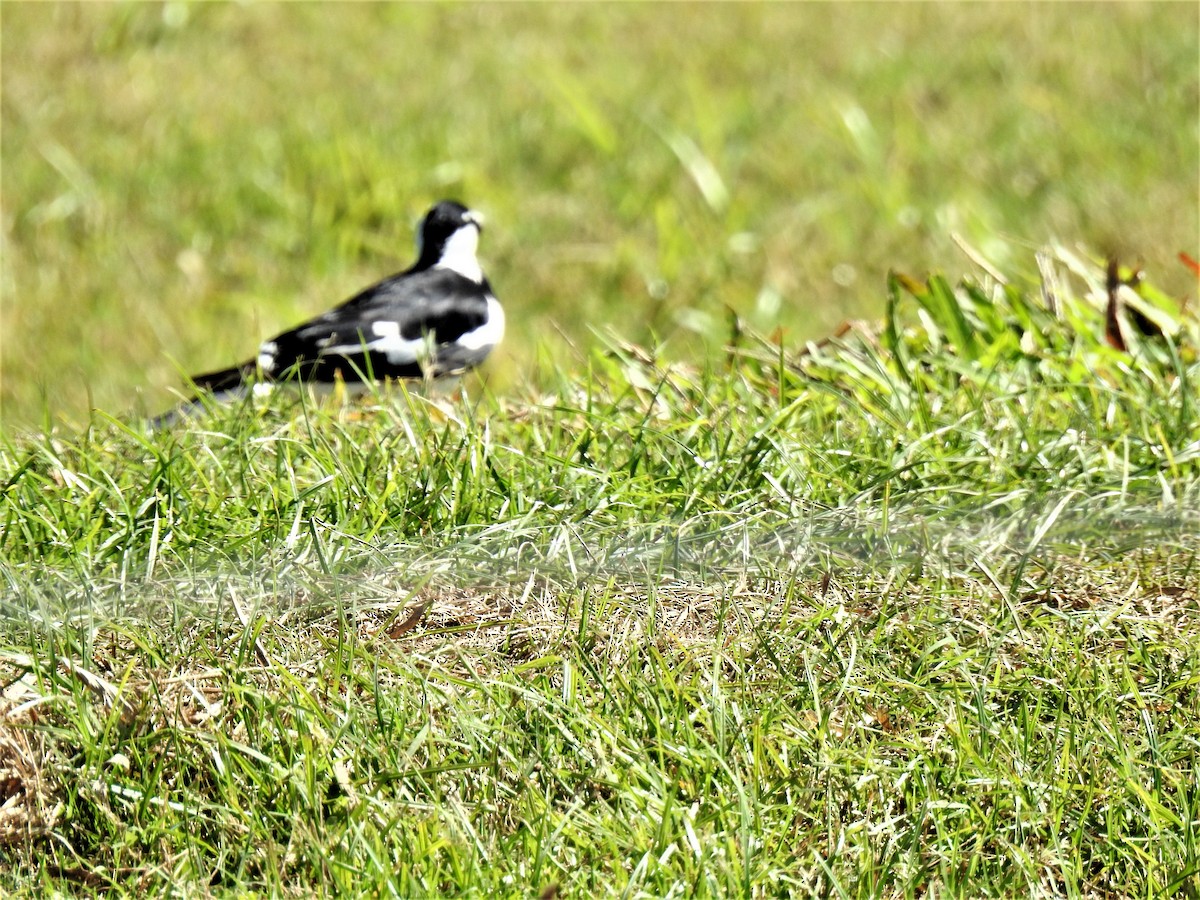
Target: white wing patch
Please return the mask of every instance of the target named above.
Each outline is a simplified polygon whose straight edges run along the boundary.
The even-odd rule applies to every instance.
[[[377,337],[388,339],[400,339],[400,327],[398,322],[392,321],[379,321],[372,324],[372,330]]]
[[[400,335],[400,323],[390,320],[382,320],[371,323],[371,332],[375,335],[375,339],[364,339],[358,342],[336,345],[327,345],[322,348],[323,354],[336,355],[350,355],[367,351],[381,354],[387,357],[390,364],[398,366],[414,363],[428,355],[428,342],[422,338],[407,340]]]

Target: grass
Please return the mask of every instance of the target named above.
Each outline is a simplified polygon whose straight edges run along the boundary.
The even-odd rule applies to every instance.
[[[1063,251],[1049,261],[1057,318],[1036,279],[892,280],[888,317],[820,345],[784,345],[740,331],[724,356],[696,368],[611,338],[572,372],[545,371],[548,393],[434,397],[399,390],[352,407],[279,397],[262,407],[218,408],[201,427],[151,434],[103,417],[77,435],[32,435],[9,443],[0,461],[5,497],[0,569],[7,585],[5,753],[11,793],[6,890],[435,894],[571,895],[1160,896],[1198,890],[1196,805],[1200,455],[1194,383],[1200,373],[1195,322],[1146,282],[1124,296],[1157,312],[1174,337],[1128,335],[1128,352],[1104,341],[1103,274]]]
[[[7,894],[1003,897],[1200,896],[1197,736],[1200,731],[1200,335],[1181,249],[1197,255],[1197,9],[1186,5],[408,6],[3,5],[3,321],[0,468],[0,890]],[[295,394],[215,409],[191,426],[149,434],[135,413],[162,411],[185,374],[243,359],[258,341],[407,262],[411,222],[441,195],[458,195],[490,215],[484,256],[513,324],[506,346],[460,393],[394,386],[351,406]]]

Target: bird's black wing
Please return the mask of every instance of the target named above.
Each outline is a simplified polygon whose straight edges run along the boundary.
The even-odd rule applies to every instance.
[[[259,362],[266,374],[276,378],[294,374],[305,380],[321,381],[396,378],[408,378],[468,367],[479,361],[487,352],[477,353],[478,359],[460,357],[454,342],[487,323],[489,289],[486,281],[479,284],[449,269],[431,269],[400,274],[370,287],[334,309],[263,344]]]

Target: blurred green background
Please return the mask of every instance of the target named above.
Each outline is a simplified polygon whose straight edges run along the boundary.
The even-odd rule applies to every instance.
[[[1152,280],[1179,297],[1195,292],[1195,281],[1174,257],[1198,246],[1200,8],[1195,4],[645,5],[37,4],[2,3],[3,328],[0,409],[7,430],[50,418],[81,421],[92,405],[117,415],[168,404],[183,375],[252,357],[258,342],[410,263],[415,220],[434,199],[458,197],[489,216],[482,251],[486,269],[509,312],[510,338],[486,369],[498,391],[533,378],[547,361],[570,366],[598,328],[635,340],[667,339],[668,353],[688,357],[720,345],[731,307],[757,329],[785,328],[794,339],[819,336],[848,316],[879,313],[886,269],[968,271],[972,266],[950,240],[955,231],[995,261],[1032,269],[1032,250],[1053,238],[1145,264]]]

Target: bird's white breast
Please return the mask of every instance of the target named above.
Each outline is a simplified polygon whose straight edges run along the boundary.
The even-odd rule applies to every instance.
[[[434,267],[451,270],[477,283],[482,283],[483,275],[481,267],[476,255],[478,245],[479,231],[473,224],[460,228],[452,234],[446,242],[441,255]]]
[[[465,349],[477,350],[497,345],[503,337],[505,329],[505,315],[502,307],[496,298],[488,294],[488,313],[487,320],[480,326],[460,336],[455,343]]]

